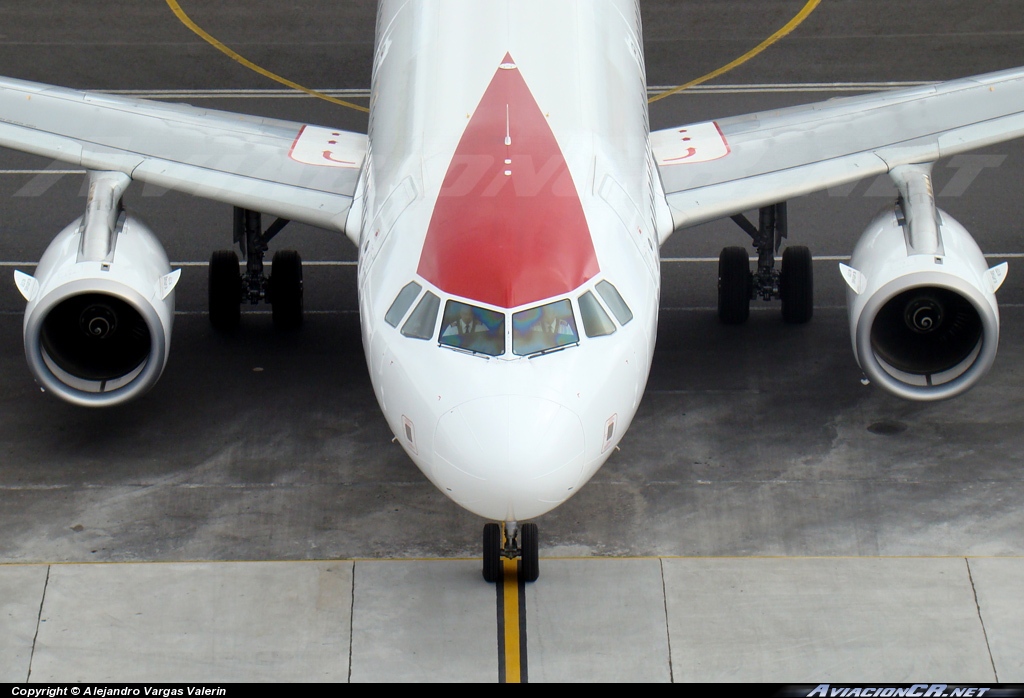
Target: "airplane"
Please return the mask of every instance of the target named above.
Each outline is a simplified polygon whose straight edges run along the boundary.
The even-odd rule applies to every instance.
[[[302,264],[297,251],[277,250],[267,275],[264,263],[272,239],[292,220],[343,233],[358,247],[358,286],[363,346],[374,392],[395,438],[424,475],[453,502],[484,518],[482,575],[490,583],[503,577],[503,560],[517,560],[520,579],[539,578],[538,518],[573,496],[610,457],[635,416],[651,366],[658,321],[661,245],[676,230],[731,216],[750,237],[758,258],[753,269],[744,247],[726,247],[719,258],[718,313],[722,323],[743,323],[753,299],[780,301],[783,320],[803,324],[813,317],[812,259],[807,247],[781,244],[789,231],[786,203],[792,198],[888,173],[900,196],[870,223],[840,272],[846,282],[853,355],[872,384],[908,400],[952,398],[977,384],[994,362],[1000,330],[996,292],[1007,275],[1005,263],[991,268],[965,228],[936,206],[930,168],[942,158],[1024,135],[1024,69],[650,131],[640,9],[637,0],[415,0],[379,1],[368,133],[87,92],[0,78],[0,146],[66,162],[89,171],[87,210],[54,238],[32,275],[18,270],[14,280],[27,303],[23,327],[28,367],[43,390],[77,406],[104,407],[136,399],[156,384],[168,359],[178,279],[155,233],[123,206],[123,194],[134,181],[155,185],[234,206],[233,232],[245,262],[232,250],[213,251],[209,267],[209,318],[214,327],[228,332],[241,322],[240,306],[270,302],[275,325],[292,330],[302,323]],[[756,225],[743,213],[758,210]]]

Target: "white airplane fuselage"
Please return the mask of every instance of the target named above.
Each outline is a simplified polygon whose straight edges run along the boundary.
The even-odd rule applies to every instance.
[[[545,514],[578,491],[608,458],[632,421],[647,381],[655,341],[659,293],[658,226],[670,224],[659,209],[660,182],[651,156],[639,10],[634,0],[592,2],[384,0],[379,4],[367,163],[349,222],[359,230],[359,287],[364,349],[376,396],[398,441],[429,480],[456,503],[490,520],[519,521]],[[561,316],[548,327],[546,304]],[[456,308],[468,309],[459,329]],[[629,310],[616,303],[615,290]]]

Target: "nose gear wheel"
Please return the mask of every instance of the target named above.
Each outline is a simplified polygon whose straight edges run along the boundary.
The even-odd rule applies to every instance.
[[[496,523],[485,524],[483,531],[483,578],[490,583],[496,582],[504,575],[502,559],[519,559],[518,574],[524,582],[535,582],[539,577],[539,538],[537,524],[529,523],[520,525],[510,522],[506,528]],[[512,531],[511,536],[506,536],[507,531]]]

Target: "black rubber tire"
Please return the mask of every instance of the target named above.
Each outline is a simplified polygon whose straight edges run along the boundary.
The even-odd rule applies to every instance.
[[[528,523],[521,526],[519,535],[520,541],[520,556],[519,573],[524,582],[535,582],[539,577],[539,543],[538,528],[536,524]]]
[[[502,564],[501,560],[502,542],[502,536],[501,525],[494,523],[484,524],[483,533],[483,576],[486,582],[494,584],[502,575]]]
[[[291,250],[280,250],[273,255],[271,275],[269,282],[269,301],[272,306],[272,316],[275,327],[281,330],[293,330],[299,328],[303,321],[303,284],[301,259],[297,251]]]
[[[718,289],[718,313],[720,321],[724,324],[735,325],[745,323],[749,316],[750,298],[752,281],[747,251],[741,247],[727,247],[722,250],[719,260]]]
[[[811,320],[813,313],[813,261],[809,248],[802,246],[795,246],[786,248],[783,254],[780,275],[780,295],[783,320],[791,324],[804,324]]]
[[[230,250],[219,250],[212,254],[209,265],[208,298],[209,319],[213,327],[220,331],[232,331],[238,327],[240,320],[241,288],[241,276],[239,266],[239,259],[236,253]]]

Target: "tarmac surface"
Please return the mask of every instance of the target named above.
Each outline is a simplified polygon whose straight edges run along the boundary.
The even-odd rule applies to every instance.
[[[541,580],[524,588],[516,629],[499,609],[503,591],[480,578],[480,521],[435,490],[392,441],[367,377],[359,335],[353,247],[344,237],[293,224],[281,238],[304,258],[307,320],[298,336],[277,335],[267,313],[247,313],[237,336],[218,336],[205,318],[205,259],[230,243],[231,208],[149,188],[129,189],[125,203],[149,222],[183,272],[170,362],[158,387],[128,407],[86,412],[40,394],[26,368],[21,341],[22,300],[11,282],[0,290],[0,681],[493,681],[518,677],[532,681],[1024,682],[1024,513],[1022,387],[1024,381],[1023,144],[1017,141],[942,163],[935,168],[940,205],[970,230],[992,262],[1010,261],[1010,276],[999,294],[1003,327],[999,357],[987,378],[967,395],[939,404],[906,403],[863,385],[852,355],[839,262],[895,190],[884,178],[790,202],[790,242],[810,245],[816,257],[816,318],[806,327],[784,326],[776,306],[756,306],[745,327],[719,326],[714,310],[717,252],[746,241],[728,220],[676,233],[662,249],[664,282],[658,347],[644,401],[618,452],[578,495],[541,520]],[[652,129],[823,99],[888,83],[942,80],[1024,64],[1024,14],[1015,0],[967,3],[950,0],[826,0],[790,36],[709,85],[652,104]],[[223,55],[182,25],[165,3],[39,1],[5,10],[0,36],[0,74],[92,90],[182,91],[175,100],[363,131],[366,115],[319,100],[280,93],[280,87]],[[256,64],[310,88],[359,91],[368,88],[376,2],[227,3],[185,1],[180,6],[205,30]],[[735,59],[790,20],[805,3],[644,1],[649,85],[680,85]],[[30,271],[52,237],[84,209],[81,174],[38,174],[64,166],[0,150],[0,272]],[[519,656],[502,644],[519,631]]]

